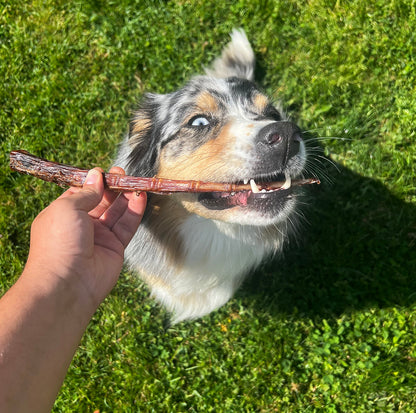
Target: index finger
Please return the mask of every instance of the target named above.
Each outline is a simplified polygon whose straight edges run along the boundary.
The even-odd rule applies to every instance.
[[[127,206],[120,206],[119,216],[117,220],[113,223],[112,228],[113,233],[119,238],[124,247],[126,247],[135,233],[142,219],[146,206],[147,197],[145,191],[140,193],[128,193],[123,196],[128,203]]]
[[[104,193],[103,197],[99,204],[93,210],[89,212],[89,215],[94,218],[98,218],[104,214],[104,213],[113,203],[120,195],[120,193],[106,189]],[[121,175],[125,175],[125,171],[120,167],[115,166],[111,168],[109,172],[113,174]]]

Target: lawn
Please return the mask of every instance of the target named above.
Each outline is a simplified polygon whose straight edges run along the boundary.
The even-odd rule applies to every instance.
[[[303,1],[240,0],[236,1],[102,1],[2,0],[0,6],[0,291],[4,293],[21,273],[28,251],[30,225],[35,215],[62,191],[59,187],[8,171],[8,152],[20,148],[51,159],[86,167],[109,167],[127,127],[130,115],[145,91],[171,92],[216,57],[233,27],[244,27],[258,58],[257,79],[267,93],[279,101],[305,132],[312,157],[309,168],[323,179],[321,186],[307,189],[302,207],[304,218],[299,235],[290,242],[283,257],[268,263],[253,274],[233,300],[218,311],[197,321],[165,328],[166,313],[149,297],[149,293],[133,274],[124,271],[118,284],[95,315],[81,343],[55,405],[54,412],[358,412],[414,412],[416,408],[416,40],[416,3],[410,0],[340,1],[321,0]]]

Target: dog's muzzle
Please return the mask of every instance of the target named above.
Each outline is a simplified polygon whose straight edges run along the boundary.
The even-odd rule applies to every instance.
[[[300,129],[292,122],[283,121],[268,124],[259,131],[255,139],[255,152],[251,163],[252,177],[243,177],[245,182],[249,178],[253,183],[282,181],[289,184],[283,189],[257,192],[255,185],[252,190],[227,193],[207,193],[199,195],[199,202],[207,208],[215,210],[222,210],[238,206],[267,215],[275,215],[283,208],[288,200],[292,198],[292,189],[290,185],[290,177],[299,174],[298,162],[294,162],[301,150],[302,141]],[[236,183],[243,183],[242,179]]]

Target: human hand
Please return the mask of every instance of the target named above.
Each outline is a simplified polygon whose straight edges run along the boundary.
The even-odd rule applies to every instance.
[[[123,264],[124,251],[137,229],[143,215],[146,203],[146,193],[124,193],[120,194],[104,189],[102,170],[97,168],[90,171],[83,188],[70,188],[40,213],[32,224],[29,257],[22,277],[33,272],[37,273],[38,283],[60,284],[66,289],[75,293],[76,297],[91,306],[93,312],[116,284]],[[111,168],[111,173],[124,174],[122,168]]]
[[[120,195],[104,189],[102,170],[91,170],[82,189],[71,188],[41,212],[33,222],[31,232],[31,244],[28,261],[22,275],[0,300],[0,410],[9,412],[28,411],[39,412],[50,411],[80,340],[94,312],[116,283],[122,266],[124,250],[136,231],[144,212],[147,194],[126,193]],[[112,168],[111,173],[125,174],[121,168]]]

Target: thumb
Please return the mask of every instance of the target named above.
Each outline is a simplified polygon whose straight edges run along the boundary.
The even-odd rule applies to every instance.
[[[95,208],[100,202],[103,196],[104,192],[104,185],[102,172],[104,172],[99,168],[94,168],[89,171],[86,178],[81,190],[70,197],[75,202],[77,209],[79,209],[88,212]]]

